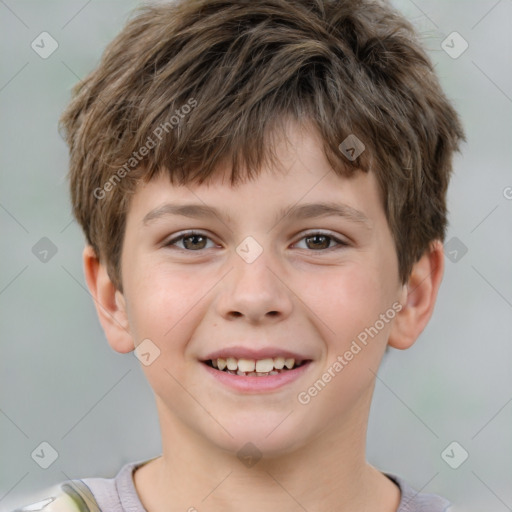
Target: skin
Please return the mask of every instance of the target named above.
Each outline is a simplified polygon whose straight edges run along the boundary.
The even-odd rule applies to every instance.
[[[221,169],[212,182],[199,185],[173,186],[164,175],[137,189],[129,209],[121,261],[123,292],[116,290],[91,247],[84,249],[85,274],[110,346],[122,354],[133,350],[143,339],[150,339],[161,352],[150,366],[141,366],[154,392],[162,434],[162,455],[134,472],[135,487],[147,512],[182,511],[195,507],[201,511],[259,510],[396,511],[401,498],[398,486],[365,461],[365,443],[368,414],[378,368],[387,345],[403,350],[413,345],[432,314],[443,271],[443,245],[437,240],[415,265],[407,284],[400,283],[396,251],[373,173],[358,172],[351,179],[336,176],[323,154],[319,137],[312,128],[291,123],[276,147],[280,168],[263,168],[258,178],[233,188],[227,180],[228,168]],[[214,350],[233,345],[282,347],[308,356],[313,361],[299,379],[272,392],[246,393],[226,388],[208,374],[200,360]],[[403,307],[307,405],[297,401],[298,394],[308,389],[348,350],[359,333],[372,325],[396,303]],[[344,217],[330,216],[298,220],[288,216],[275,219],[282,207],[327,201],[345,204],[365,215],[365,223]],[[199,203],[218,208],[221,215],[198,219],[169,215],[142,222],[147,213],[166,203]],[[253,237],[264,250],[254,262],[246,263],[235,250],[247,236]],[[263,456],[255,466],[245,467],[235,454],[248,442],[252,442]],[[199,230],[208,239],[180,240],[173,246],[167,242],[189,229]],[[341,246],[332,238],[311,239],[312,231],[346,242]]]

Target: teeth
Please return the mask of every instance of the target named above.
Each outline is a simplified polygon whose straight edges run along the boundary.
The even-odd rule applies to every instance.
[[[257,365],[254,360],[248,359],[239,359],[238,362],[238,368],[240,371],[247,372],[252,372],[256,369],[255,368]]]
[[[293,358],[286,358],[280,356],[273,358],[267,358],[259,360],[247,359],[237,359],[233,357],[219,358],[211,360],[211,365],[219,370],[234,374],[243,375],[250,374],[253,376],[274,375],[280,372],[275,370],[292,369],[295,365],[300,366],[302,360],[296,360]]]
[[[285,359],[285,366],[289,369],[293,368],[293,367],[295,363],[295,359],[291,358],[287,358],[289,359]]]
[[[282,357],[277,357],[273,359],[274,363],[274,368],[279,369],[283,369],[285,364],[285,359]]]
[[[236,371],[238,368],[238,363],[236,359],[231,357],[228,357],[227,360],[227,366],[228,370]]]
[[[270,372],[274,367],[274,363],[273,359],[269,358],[268,359],[264,359],[256,361],[256,372],[261,373]]]

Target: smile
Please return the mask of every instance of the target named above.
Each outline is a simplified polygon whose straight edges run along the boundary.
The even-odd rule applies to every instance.
[[[258,359],[259,360],[242,358],[238,359],[234,357],[221,358],[217,358],[205,361],[208,366],[232,375],[256,377],[262,377],[272,375],[277,375],[283,372],[287,372],[299,367],[307,361],[297,360],[293,358],[289,358],[282,356],[272,358]]]
[[[312,365],[312,359],[296,359],[277,356],[273,358],[251,359],[228,357],[203,360],[201,365],[215,382],[234,391],[252,394],[257,394],[275,391],[290,385],[305,374]]]

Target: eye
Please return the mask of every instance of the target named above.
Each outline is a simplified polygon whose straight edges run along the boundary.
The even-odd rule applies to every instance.
[[[173,247],[189,252],[197,252],[204,249],[215,247],[215,245],[209,237],[201,232],[188,232],[180,235],[163,244],[167,247]],[[319,251],[336,248],[331,246],[333,242],[339,246],[345,247],[349,244],[327,233],[319,232],[312,232],[304,236],[300,241],[304,240],[306,244],[306,249],[311,249],[315,251]],[[207,248],[207,241],[212,242],[211,246]],[[181,246],[177,245],[180,243],[184,244]]]
[[[188,232],[170,240],[164,244],[166,247],[171,246],[175,246],[179,249],[187,251],[192,252],[212,247],[206,247],[207,240],[210,240],[210,238],[204,234],[199,232]],[[183,247],[176,246],[178,242],[183,242]]]
[[[334,247],[330,247],[332,241],[338,244],[338,246],[348,246],[347,243],[329,234],[321,232],[312,232],[314,233],[309,233],[300,240],[305,240],[307,248],[312,249],[317,251],[320,250],[332,249]]]

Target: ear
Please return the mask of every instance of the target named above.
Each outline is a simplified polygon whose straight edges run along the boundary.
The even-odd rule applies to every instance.
[[[436,240],[417,262],[413,266],[408,282],[404,287],[401,303],[403,307],[395,318],[388,341],[389,346],[402,350],[411,347],[424,329],[432,315],[444,270],[444,255],[442,241]]]
[[[123,295],[120,291],[116,289],[109,276],[106,267],[99,260],[93,248],[89,245],[83,250],[83,258],[85,278],[91,294],[94,300],[98,316],[110,346],[116,351],[122,353],[126,353],[134,350],[134,343],[129,331],[128,317],[126,311],[126,303]]]

